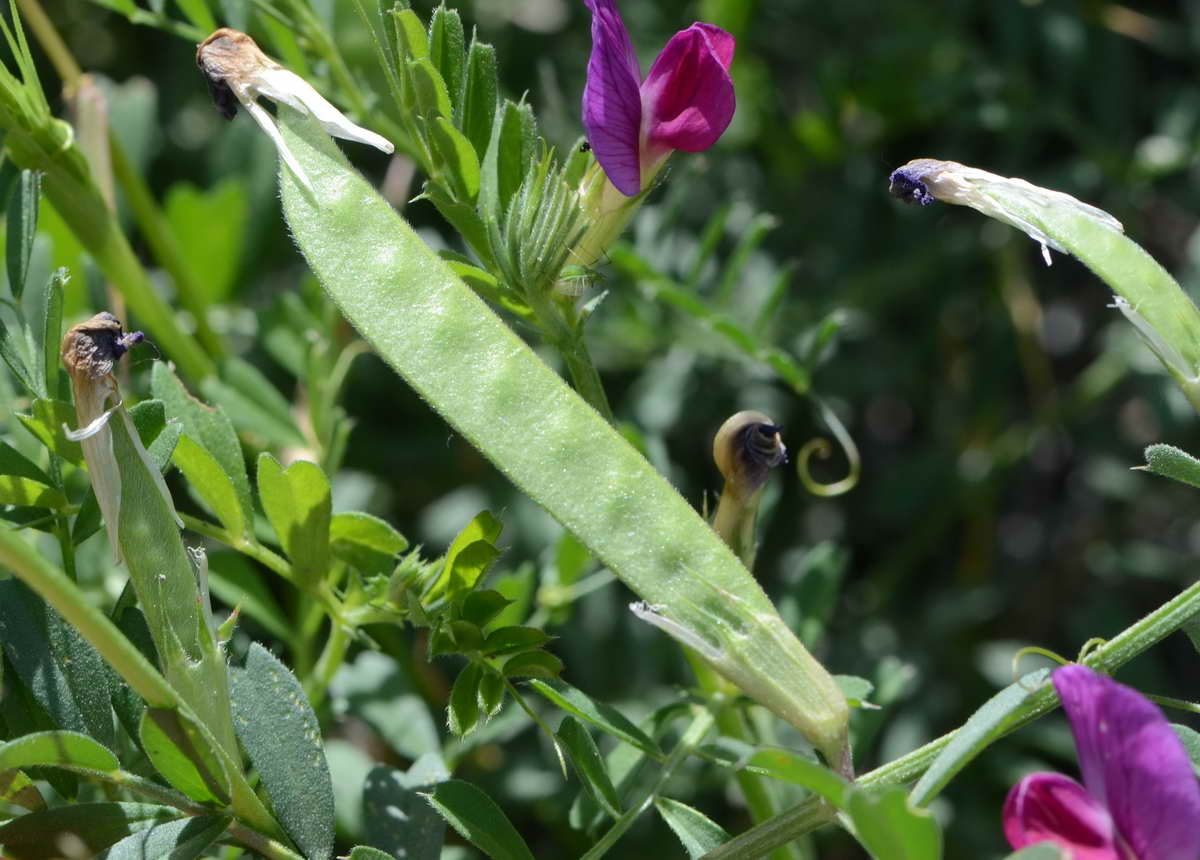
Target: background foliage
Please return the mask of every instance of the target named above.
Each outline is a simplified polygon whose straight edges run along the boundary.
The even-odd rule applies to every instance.
[[[718,147],[703,156],[679,157],[604,269],[606,296],[588,330],[616,415],[635,427],[653,461],[697,507],[720,484],[708,454],[714,429],[737,408],[761,408],[779,421],[793,450],[824,429],[808,400],[676,302],[664,278],[695,290],[723,314],[793,356],[860,447],[863,478],[850,494],[817,500],[789,472],[773,479],[757,569],[761,581],[831,670],[876,679],[882,712],[855,715],[860,771],[956,726],[1010,676],[1015,647],[1036,643],[1072,657],[1086,638],[1114,633],[1191,582],[1200,537],[1193,492],[1129,468],[1150,441],[1196,449],[1193,411],[1109,303],[1109,292],[1073,260],[1057,254],[1050,270],[1025,236],[960,209],[906,210],[886,195],[887,172],[914,156],[950,158],[1068,192],[1109,211],[1193,293],[1200,273],[1195,176],[1200,102],[1194,85],[1200,21],[1192,5],[1046,2],[926,3],[662,2],[622,9],[643,57],[696,17],[735,33],[738,116]],[[296,347],[273,322],[306,302],[317,320],[330,319],[283,226],[275,191],[275,152],[245,116],[226,126],[212,107],[186,41],[77,0],[46,4],[81,66],[109,78],[114,129],[164,205],[216,311],[209,318],[289,401],[296,395]],[[436,555],[484,507],[504,520],[502,569],[536,571],[542,610],[571,683],[638,716],[691,679],[672,642],[625,611],[631,595],[614,582],[565,605],[555,589],[585,577],[590,565],[557,529],[373,356],[352,364],[342,404],[353,425],[333,487],[333,510],[369,510]],[[435,740],[457,664],[423,662],[423,647],[389,627],[377,637],[403,671],[384,675],[365,653],[335,685],[323,718],[336,787],[359,783],[371,759],[404,767]],[[507,94],[527,93],[548,136],[567,148],[580,132],[578,101],[589,44],[585,8],[565,0],[480,0],[459,10],[496,47]],[[546,742],[513,710],[450,758],[501,804],[538,857],[576,856],[586,843],[566,825],[571,799]],[[1065,724],[1044,720],[989,751],[938,802],[950,857],[1000,856],[999,808],[1008,786],[1038,760],[1070,770]],[[30,284],[61,264],[76,272],[67,319],[103,293],[101,279],[45,208]],[[1194,650],[1177,636],[1123,670],[1122,679],[1149,691],[1195,699]],[[674,791],[735,833],[748,824],[723,778],[697,767],[683,772]],[[360,21],[350,3],[317,3],[350,67],[385,91]],[[279,423],[233,416],[249,449],[279,452],[305,444]],[[644,820],[621,845],[627,856],[676,855],[679,845],[661,821]],[[414,201],[403,210],[433,245],[450,234],[430,204]],[[338,813],[346,846],[367,827],[353,797]],[[387,159],[359,146],[344,150],[371,178],[382,179]],[[244,633],[283,645],[286,633],[249,618],[232,648],[245,651]],[[818,841],[819,857],[855,856],[859,850],[842,834]],[[395,169],[384,186],[398,205],[413,195]],[[394,716],[424,702],[434,716],[429,725]],[[133,367],[134,388],[149,391],[149,360]],[[844,475],[844,460],[814,467],[825,481]],[[121,581],[116,573],[90,584],[98,595]],[[214,572],[241,559],[214,551]],[[337,322],[327,328],[342,343],[353,334]],[[230,1],[231,24],[248,8]]]

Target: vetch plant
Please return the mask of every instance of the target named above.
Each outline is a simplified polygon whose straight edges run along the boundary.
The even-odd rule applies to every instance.
[[[1075,860],[1183,860],[1200,856],[1200,784],[1181,741],[1157,707],[1134,690],[1077,664],[1054,671],[1053,680],[1074,735],[1084,785],[1057,773],[1037,773],[1024,777],[1009,793],[1003,812],[1004,833],[1015,850],[1047,841],[1061,847]]]
[[[548,71],[588,79],[570,107],[499,75],[496,52],[444,5],[423,16],[406,4],[102,4],[184,38],[146,87],[203,95],[194,54],[219,111],[246,109],[258,129],[206,125],[189,141],[208,144],[191,180],[158,203],[159,177],[178,168],[121,144],[134,130],[170,148],[191,128],[189,110],[158,133],[159,117],[135,97],[114,97],[112,134],[99,119],[101,82],[76,130],[52,115],[23,26],[34,32],[68,92],[85,75],[36,0],[2,23],[17,72],[0,71],[0,188],[7,290],[0,296],[0,856],[434,858],[459,847],[452,831],[487,856],[801,858],[848,853],[854,840],[876,860],[939,860],[943,834],[928,805],[954,791],[956,821],[1003,821],[1021,860],[1058,851],[1107,860],[1194,860],[1200,734],[1171,725],[1141,695],[1104,677],[1179,629],[1200,642],[1200,583],[1088,644],[1079,661],[1089,668],[1040,670],[997,690],[961,726],[894,758],[897,741],[931,736],[962,696],[904,698],[924,664],[945,693],[944,652],[971,653],[998,625],[977,623],[979,608],[1013,603],[1004,578],[986,574],[1004,469],[1014,469],[1052,428],[1059,435],[1101,422],[1096,395],[1062,398],[988,447],[992,472],[982,482],[905,469],[904,403],[877,390],[885,374],[918,354],[923,330],[904,333],[913,354],[873,355],[861,374],[839,372],[869,322],[880,285],[945,263],[937,242],[908,243],[914,265],[890,257],[863,281],[887,225],[872,223],[849,181],[819,201],[838,224],[856,206],[840,261],[837,242],[797,241],[791,221],[819,233],[813,214],[759,205],[783,157],[801,183],[872,139],[888,102],[836,87],[842,62],[803,69],[834,97],[836,122],[782,81],[760,52],[762,21],[738,15],[741,4],[705,4],[708,23],[676,32],[644,76],[614,0],[576,4],[587,32],[545,45]],[[1115,290],[1119,307],[1200,407],[1200,312],[1118,221],[1061,192],[951,162],[920,159],[893,172],[892,191],[910,202],[966,204],[1084,262]],[[1050,774],[1028,776],[1014,790],[1003,814],[997,800],[1008,788],[967,767],[1037,733],[1013,734],[1056,708],[1061,697],[1076,732],[1084,785]],[[861,463],[817,384],[840,379],[837,410],[876,438],[861,461],[877,474],[883,447],[896,467],[864,505],[852,499],[807,512],[799,501],[792,461],[813,493],[853,485]],[[851,478],[816,484],[807,469],[823,440],[796,443],[796,399],[811,397],[851,464]],[[714,189],[693,187],[667,158],[714,146],[736,109],[731,73],[735,32],[747,146],[702,165]],[[982,601],[938,580],[924,547],[957,547],[951,527],[971,525],[959,563]],[[331,135],[398,152],[381,192]],[[1200,487],[1200,463],[1179,448],[1147,448],[1148,471]],[[1008,412],[992,403],[924,451],[977,441]],[[886,509],[892,525],[875,554],[851,542]],[[1085,384],[1116,388],[1126,365],[1116,351]],[[822,274],[844,269],[848,310],[820,293]],[[249,129],[263,157],[227,159],[233,137]],[[1114,585],[1127,563],[1118,551],[1090,553]],[[946,855],[995,853],[1001,827]],[[108,163],[126,204],[116,215],[104,206]],[[143,327],[169,361],[137,349]],[[955,358],[953,384],[981,372]],[[818,657],[867,676],[832,675]],[[767,105],[786,104],[788,121],[773,123]],[[506,46],[546,37],[505,33]],[[114,302],[96,307],[102,278]]]

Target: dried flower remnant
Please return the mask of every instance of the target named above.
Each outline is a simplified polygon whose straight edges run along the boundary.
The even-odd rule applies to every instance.
[[[1200,787],[1183,745],[1159,709],[1138,692],[1078,664],[1058,669],[1052,678],[1072,727],[1084,785],[1058,773],[1036,773],[1025,777],[1011,789],[1003,810],[1004,833],[1014,850],[1048,841],[1076,860],[1189,860],[1200,857]]]
[[[1124,232],[1121,223],[1108,213],[1066,194],[1037,186],[1018,178],[1007,178],[951,161],[924,158],[911,161],[893,172],[889,180],[889,192],[906,203],[928,205],[936,200],[957,205],[965,205],[1021,230],[1041,245],[1046,265],[1051,265],[1050,247],[1062,253],[1070,253],[1039,226],[1039,211],[1053,207],[1065,208],[1118,232]]]
[[[329,135],[369,145],[391,155],[395,147],[382,136],[354,124],[304,80],[265,55],[251,37],[237,30],[222,27],[197,46],[196,61],[205,77],[217,109],[227,119],[234,118],[239,102],[274,143],[282,159],[305,188],[312,192],[311,182],[285,143],[272,117],[256,99],[264,96],[315,118]]]
[[[102,312],[68,330],[61,346],[61,357],[71,378],[79,429],[74,431],[63,427],[66,437],[81,444],[96,498],[104,519],[116,563],[122,561],[118,532],[120,518],[121,476],[113,450],[113,440],[108,424],[114,414],[119,415],[139,455],[174,515],[173,501],[160,472],[147,453],[128,413],[119,399],[112,407],[108,407],[108,399],[119,394],[113,370],[120,358],[132,347],[142,342],[144,335],[140,332],[125,333],[120,321],[110,313]]]

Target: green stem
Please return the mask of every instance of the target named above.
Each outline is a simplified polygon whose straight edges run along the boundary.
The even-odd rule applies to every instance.
[[[1200,583],[1199,581],[1089,654],[1082,663],[1100,671],[1109,674],[1181,628],[1200,613]],[[836,811],[824,807],[819,800],[810,799],[743,833],[706,856],[706,860],[743,860],[762,856],[833,820]],[[860,777],[856,784],[869,788],[881,788],[910,781],[924,773],[957,732],[951,732],[900,758]],[[1015,731],[1053,709],[1057,704],[1057,696],[1050,684],[1035,691],[1007,723],[1007,732]]]
[[[258,543],[234,535],[223,527],[181,512],[180,517],[187,529],[218,541],[264,565],[286,580],[295,584],[290,565],[284,558]]]
[[[329,685],[344,659],[353,637],[345,626],[333,618],[329,636],[313,670],[304,683],[304,690],[309,701],[314,710],[318,708],[327,693]]]
[[[179,299],[195,320],[197,338],[213,357],[220,359],[229,353],[223,340],[211,327],[208,321],[203,289],[196,274],[184,257],[174,232],[165,214],[155,200],[146,182],[130,161],[115,133],[110,131],[109,140],[113,173],[124,192],[131,211],[146,241],[157,260],[172,278]]]
[[[51,20],[36,0],[17,0],[23,18],[33,32],[37,40],[46,54],[68,93],[72,91],[82,72]]]
[[[559,346],[574,387],[583,399],[587,402],[611,424],[615,424],[615,418],[608,400],[601,380],[592,360],[581,333],[578,337],[573,338],[570,343]]]
[[[738,689],[722,678],[691,648],[682,648],[700,687],[709,698],[709,706],[715,711],[717,728],[723,736],[753,744],[746,726],[731,702],[738,693]],[[736,771],[735,778],[741,790],[752,819],[756,825],[768,821],[778,814],[778,807],[770,786],[761,775],[743,769]],[[791,850],[781,848],[771,853],[773,860],[787,860],[801,856],[797,848],[793,845]]]
[[[709,710],[700,710],[695,716],[692,722],[666,760],[654,785],[644,790],[639,797],[588,852],[580,860],[597,860],[611,848],[653,802],[675,770],[699,744],[714,724],[714,716]]]

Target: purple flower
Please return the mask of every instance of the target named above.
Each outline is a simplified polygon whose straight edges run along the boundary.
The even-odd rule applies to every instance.
[[[583,100],[583,120],[593,152],[614,186],[627,196],[636,196],[673,149],[697,153],[713,145],[731,122],[735,107],[733,83],[728,71],[734,52],[734,37],[719,28],[698,22],[674,35],[652,65],[644,82],[628,33],[613,0],[584,0],[592,14],[592,48]]]
[[[1084,784],[1055,773],[1035,773],[1024,778],[1010,790],[1003,812],[1004,831],[1014,850],[1041,842],[1051,842],[1066,850],[1074,860],[1197,860],[1200,856],[1200,788],[1184,747],[1158,708],[1137,692],[1078,664],[1058,669],[1052,678],[1072,727]]]

